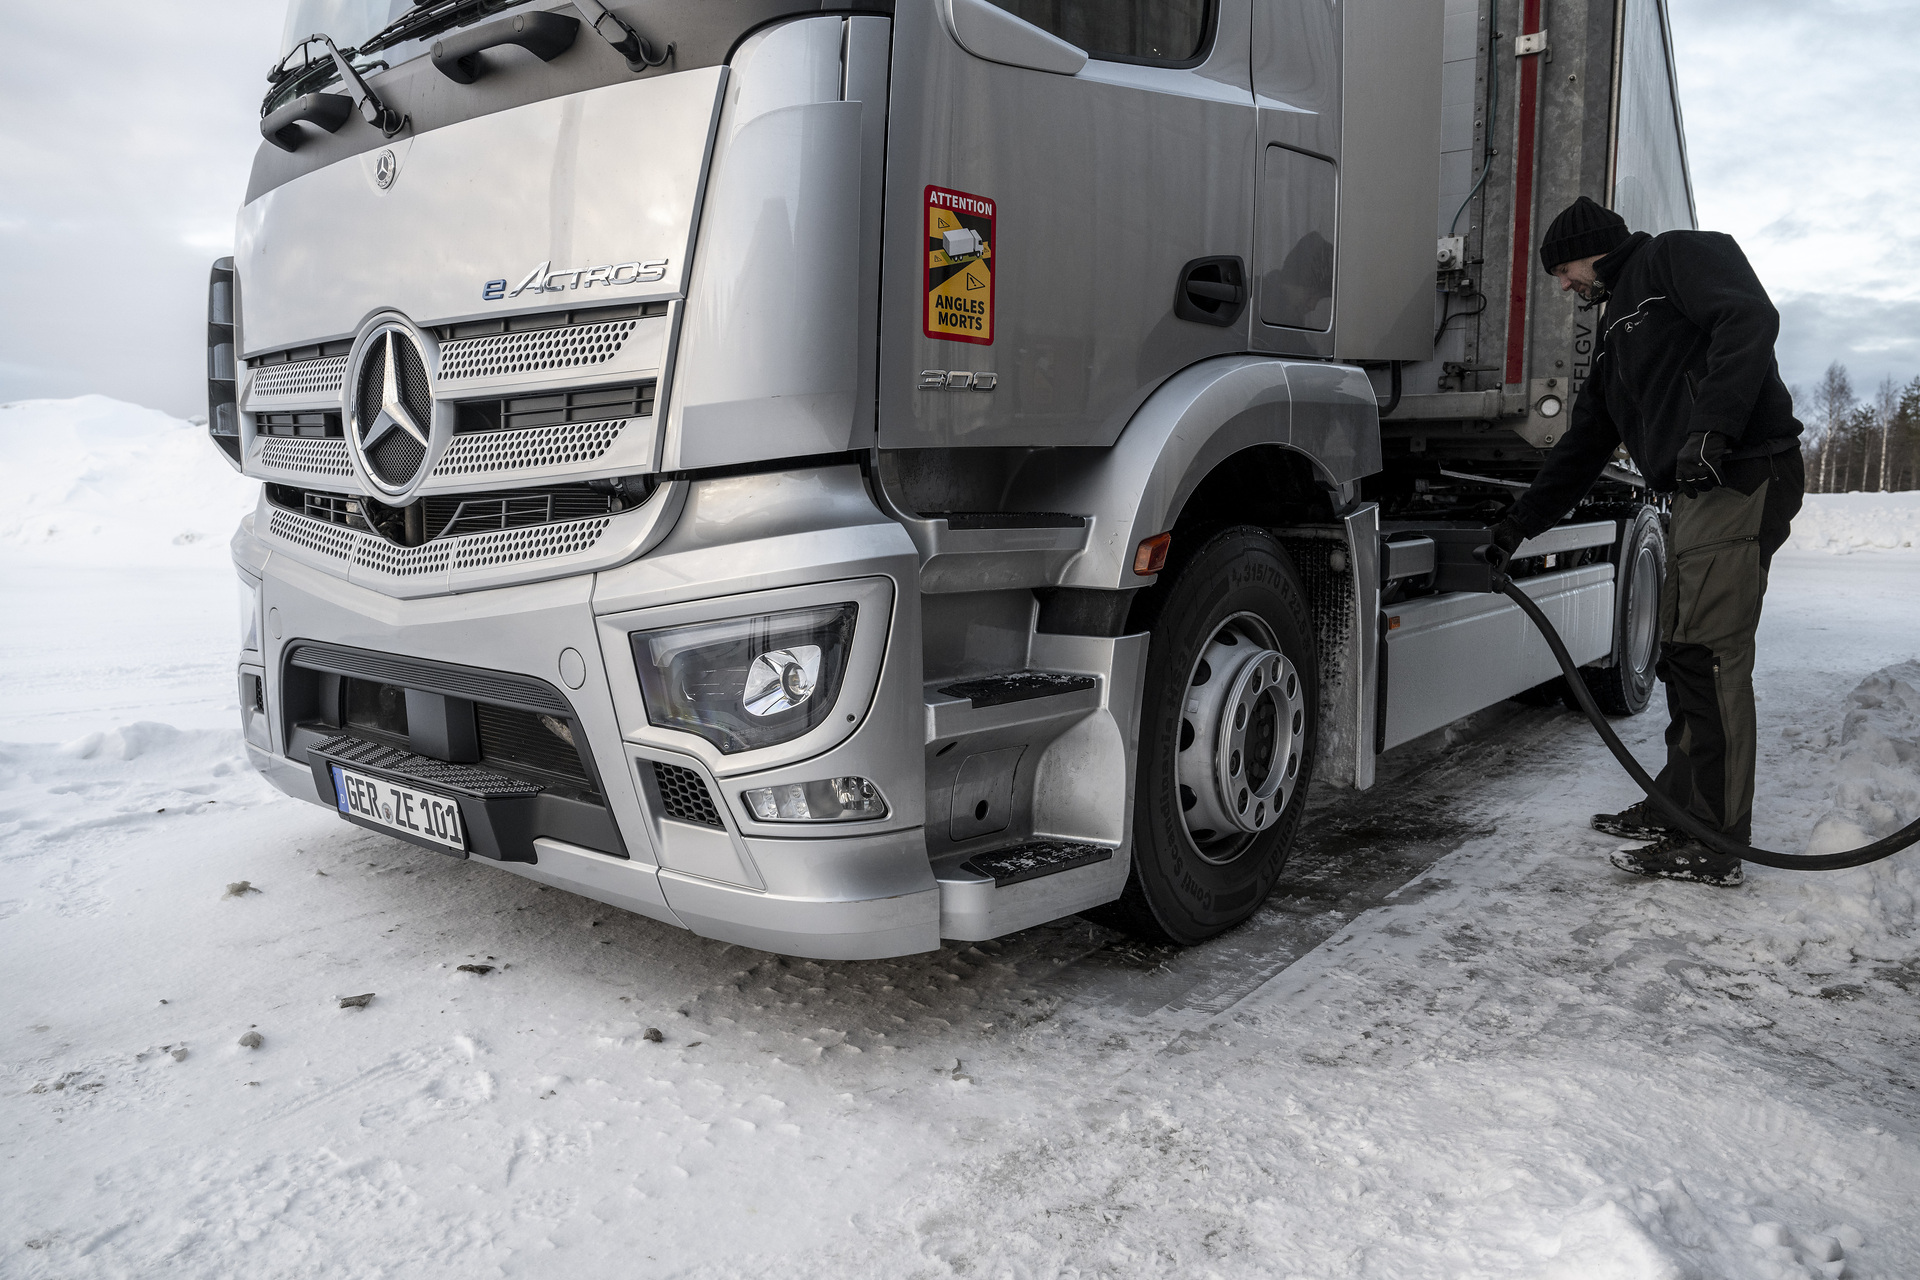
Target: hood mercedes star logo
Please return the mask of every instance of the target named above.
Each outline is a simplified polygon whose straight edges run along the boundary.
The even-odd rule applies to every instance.
[[[429,444],[428,432],[417,422],[401,397],[397,373],[399,355],[395,348],[400,338],[398,333],[390,330],[376,340],[384,344],[380,356],[383,366],[379,409],[373,420],[364,427],[362,436],[363,446],[371,450],[392,431],[398,429],[415,439],[424,450]]]
[[[380,189],[385,190],[391,187],[397,175],[397,157],[391,149],[380,152],[376,159],[374,176],[376,184]]]

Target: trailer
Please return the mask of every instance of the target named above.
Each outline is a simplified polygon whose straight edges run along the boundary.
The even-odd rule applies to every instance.
[[[210,436],[262,495],[232,541],[244,613],[237,677],[249,757],[276,786],[360,826],[729,941],[791,955],[861,960],[993,937],[1083,911],[1148,936],[1192,944],[1247,919],[1274,888],[1301,825],[1309,783],[1370,787],[1378,755],[1496,701],[1549,687],[1558,669],[1511,600],[1487,593],[1486,530],[1551,449],[1591,356],[1596,321],[1533,265],[1542,221],[1581,192],[1615,204],[1638,230],[1694,225],[1663,0],[1523,0],[742,0],[738,3],[452,0],[356,6],[293,0],[231,257],[214,264],[208,298]],[[1522,547],[1512,570],[1562,633],[1603,704],[1630,715],[1649,700],[1664,549],[1660,511],[1624,458],[1565,523]]]

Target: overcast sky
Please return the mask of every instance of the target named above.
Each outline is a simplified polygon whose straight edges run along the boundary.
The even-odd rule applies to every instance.
[[[257,109],[284,8],[273,0],[94,0],[91,4],[0,4],[0,259],[7,283],[0,306],[0,400],[100,392],[188,416],[204,414],[204,298],[208,264],[231,249],[233,218],[259,138]],[[1696,196],[1702,225],[1736,235],[1783,312],[1780,360],[1787,381],[1810,385],[1831,358],[1847,362],[1861,391],[1888,374],[1904,381],[1920,373],[1920,174],[1912,153],[1920,133],[1920,4],[1913,0],[1670,0]]]

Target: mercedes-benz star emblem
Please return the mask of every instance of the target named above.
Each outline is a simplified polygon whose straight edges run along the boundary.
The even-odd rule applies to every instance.
[[[392,317],[377,324],[361,343],[351,389],[349,443],[365,473],[386,496],[407,495],[422,478],[433,449],[433,400],[427,362],[416,338],[403,322]]]
[[[375,161],[374,178],[378,187],[383,190],[390,188],[397,175],[398,164],[396,155],[390,148],[380,152]]]

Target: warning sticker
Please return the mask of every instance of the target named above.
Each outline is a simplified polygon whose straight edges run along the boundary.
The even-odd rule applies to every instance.
[[[988,345],[993,341],[993,266],[995,211],[993,200],[930,185],[925,188],[928,243],[924,335],[933,338]]]

